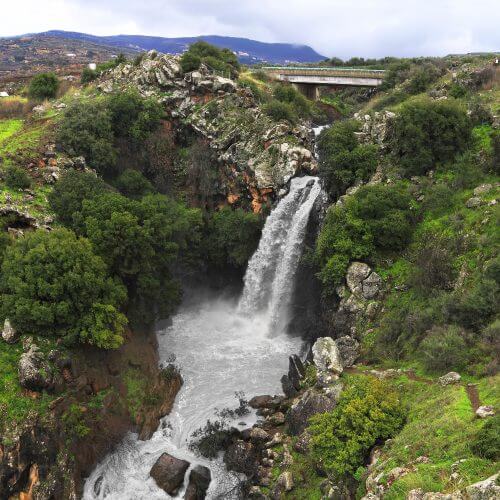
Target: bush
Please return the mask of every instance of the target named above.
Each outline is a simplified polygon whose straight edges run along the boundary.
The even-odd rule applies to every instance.
[[[230,50],[225,48],[221,49],[204,41],[199,41],[190,45],[189,49],[183,54],[180,61],[181,67],[184,72],[190,72],[198,69],[202,63],[214,70],[226,73],[231,77],[237,77],[240,66],[236,55]]]
[[[116,162],[116,152],[113,142],[113,125],[110,112],[102,102],[90,102],[76,102],[67,109],[57,131],[57,140],[64,150],[71,156],[84,156],[90,166],[94,168],[104,176],[114,175]]]
[[[1,270],[1,310],[2,318],[8,317],[16,329],[21,333],[63,337],[70,344],[77,340],[95,345],[102,348],[116,348],[123,342],[122,334],[127,319],[118,311],[127,296],[123,286],[109,277],[103,260],[94,254],[90,242],[65,229],[56,229],[50,232],[40,230],[26,235],[7,248]]]
[[[308,101],[306,97],[303,95],[291,85],[278,84],[275,88],[273,93],[276,100],[281,102],[290,104],[295,114],[302,118],[307,118],[311,116],[312,112],[312,103]]]
[[[334,123],[330,128],[324,130],[321,134],[318,141],[319,163],[319,173],[329,194],[334,198],[344,193],[348,187],[359,181],[366,181],[375,171],[377,164],[377,146],[359,144],[355,135],[359,125],[352,121]]]
[[[500,415],[497,414],[487,420],[475,436],[471,444],[471,449],[475,455],[488,460],[495,461],[500,460]]]
[[[413,95],[424,92],[426,91],[430,84],[434,82],[441,76],[442,72],[434,63],[423,63],[422,65],[416,66],[410,71],[410,78],[407,87],[408,92]]]
[[[31,81],[29,86],[28,93],[31,98],[39,100],[55,98],[59,87],[59,81],[57,77],[54,73],[42,73],[35,76]]]
[[[418,175],[424,175],[438,163],[444,163],[452,160],[458,154],[464,151],[471,142],[471,122],[466,113],[456,102],[446,101],[434,101],[426,99],[403,104],[400,114],[393,121],[391,144],[392,152],[407,176]]]
[[[209,260],[215,267],[222,267],[229,265],[237,268],[241,268],[245,266],[257,247],[260,237],[262,222],[260,218],[257,214],[245,212],[241,209],[234,210],[229,207],[225,207],[213,214],[208,224],[208,232],[206,242]]]
[[[322,470],[337,479],[341,479],[349,475],[353,475],[359,467],[364,464],[372,447],[379,441],[384,440],[394,435],[403,426],[405,413],[397,394],[387,383],[371,378],[355,378],[347,387],[342,394],[338,404],[332,412],[316,415],[311,418],[308,429],[311,435],[312,456]]]
[[[24,169],[16,166],[11,165],[6,168],[5,173],[5,182],[7,186],[13,189],[26,189],[30,187],[32,182],[31,178]]]
[[[82,72],[80,80],[83,85],[87,84],[97,79],[98,75],[97,71],[91,69],[87,67],[85,67]]]
[[[465,337],[465,332],[458,327],[453,326],[434,327],[427,333],[419,348],[419,356],[426,369],[432,372],[447,372],[451,370],[455,370],[460,371],[466,366],[469,358],[469,354]]]
[[[65,172],[48,196],[49,205],[56,216],[58,221],[67,227],[72,228],[74,224],[74,214],[80,211],[84,200],[91,199],[108,191],[108,188],[102,179],[91,173],[87,172],[82,172],[71,169]]]
[[[121,193],[130,198],[139,199],[148,194],[152,193],[154,189],[151,183],[138,171],[131,169],[127,169],[115,180],[115,185]]]
[[[276,121],[286,120],[293,124],[297,122],[297,116],[292,107],[289,103],[283,102],[274,99],[263,106],[263,111],[271,118]]]

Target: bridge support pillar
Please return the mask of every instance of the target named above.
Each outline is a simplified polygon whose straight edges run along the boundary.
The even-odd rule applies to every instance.
[[[313,84],[293,83],[292,85],[306,97],[311,100],[318,100],[320,96],[319,91],[319,85]]]

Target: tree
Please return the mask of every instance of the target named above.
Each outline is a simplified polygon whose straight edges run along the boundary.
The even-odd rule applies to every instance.
[[[30,85],[28,91],[29,96],[34,99],[41,100],[46,99],[50,99],[56,97],[57,92],[59,88],[59,81],[57,77],[54,73],[40,73],[31,79]]]
[[[74,223],[73,215],[81,210],[82,206],[83,200],[93,198],[108,191],[109,189],[102,179],[92,173],[86,172],[82,172],[71,169],[65,172],[48,196],[49,205],[55,214],[59,222],[68,227],[72,228]]]
[[[226,73],[231,77],[237,77],[240,66],[236,55],[230,50],[226,48],[221,49],[202,40],[201,40],[190,45],[189,49],[182,55],[180,63],[183,71],[186,72],[193,71],[199,68],[202,63],[214,70]]]
[[[403,426],[405,413],[397,393],[386,383],[377,379],[364,377],[354,379],[344,391],[338,404],[332,412],[316,415],[311,418],[308,430],[311,434],[312,454],[313,459],[318,463],[319,467],[337,479],[341,479],[348,475],[353,475],[359,467],[363,465],[372,447],[380,440],[384,440],[394,435]]]
[[[16,329],[23,334],[35,333],[41,335],[62,337],[67,343],[73,343],[77,340],[95,345],[102,348],[116,348],[123,342],[122,334],[127,319],[118,311],[126,298],[125,288],[118,282],[109,277],[106,266],[101,258],[94,254],[90,242],[66,229],[56,229],[50,232],[39,230],[28,234],[7,248],[1,270],[0,307],[2,318],[8,317]]]
[[[429,99],[424,99],[417,101],[411,101],[402,106],[400,114],[395,118],[392,129],[392,136],[390,141],[393,154],[407,176],[418,175],[424,175],[438,163],[443,163],[453,160],[456,155],[464,151],[470,143],[472,138],[471,133],[472,129],[471,122],[466,112],[458,103],[450,101],[433,101]]]
[[[153,192],[154,190],[152,185],[141,173],[136,170],[131,169],[127,169],[115,180],[115,185],[121,193],[128,197],[135,199],[141,198],[145,195]]]
[[[116,151],[114,145],[113,125],[110,112],[102,102],[91,101],[87,102],[80,101],[75,103],[67,109],[57,129],[57,141],[67,153],[73,156],[84,156],[90,166],[94,168],[103,176],[109,176],[115,174],[116,158]]]

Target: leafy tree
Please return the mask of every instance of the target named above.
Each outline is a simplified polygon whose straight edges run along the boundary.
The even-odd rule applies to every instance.
[[[207,247],[210,262],[217,267],[223,267],[228,264],[238,268],[244,267],[256,249],[259,241],[261,229],[261,219],[257,214],[245,212],[241,209],[234,210],[229,207],[225,207],[214,213],[208,224]]]
[[[82,206],[83,200],[93,198],[108,191],[109,189],[102,179],[92,173],[79,171],[70,169],[62,176],[48,196],[49,205],[55,214],[59,222],[68,227],[73,227],[73,215],[81,210]]]
[[[116,348],[123,342],[122,334],[127,319],[118,311],[126,298],[126,291],[120,283],[110,278],[103,260],[94,254],[90,242],[65,229],[56,229],[50,232],[39,230],[15,241],[13,245],[7,248],[1,270],[1,298],[0,303],[2,318],[8,317],[16,329],[23,333],[35,333],[50,336],[54,335],[63,338],[70,343],[78,341],[89,343],[102,348]]]
[[[439,163],[444,163],[452,160],[459,153],[463,152],[471,142],[471,122],[465,111],[456,102],[446,101],[433,101],[429,99],[425,99],[404,104],[399,115],[394,119],[391,142],[393,154],[407,176],[416,175],[423,175]]]
[[[111,114],[103,102],[92,101],[88,102],[80,102],[75,103],[67,109],[57,131],[57,141],[67,153],[73,156],[84,156],[89,164],[105,177],[111,175],[115,172],[116,158],[116,150],[113,143],[114,138]]]
[[[321,134],[318,141],[319,161],[319,173],[323,180],[326,189],[332,197],[336,197],[345,192],[346,189],[357,181],[366,181],[376,168],[377,162],[377,148],[373,145],[359,144],[355,134],[359,125],[353,121],[335,122],[330,128],[324,130]]]
[[[59,81],[57,77],[54,73],[41,73],[35,76],[34,76],[30,83],[28,91],[29,96],[34,99],[41,100],[46,99],[50,99],[56,97],[57,92],[59,88]]]
[[[372,447],[380,440],[384,440],[394,435],[404,424],[405,412],[396,392],[385,382],[366,377],[354,379],[344,391],[338,404],[332,412],[316,415],[311,418],[308,429],[311,435],[312,455],[319,467],[335,478],[340,479],[348,475],[353,475],[359,467],[363,465]]]
[[[146,194],[152,193],[154,189],[152,185],[141,173],[136,170],[131,169],[127,169],[115,180],[115,185],[121,193],[128,197],[136,199],[142,198]]]
[[[193,71],[199,68],[201,63],[203,63],[210,68],[218,71],[227,72],[232,77],[237,77],[240,66],[236,55],[230,50],[226,48],[221,49],[202,40],[190,45],[189,49],[182,55],[180,63],[183,71],[186,72]]]
[[[5,182],[7,186],[13,189],[26,189],[30,187],[32,182],[30,177],[24,169],[17,166],[11,165],[6,168],[5,175]]]

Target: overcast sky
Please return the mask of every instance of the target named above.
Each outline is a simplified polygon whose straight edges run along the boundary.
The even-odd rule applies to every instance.
[[[0,36],[9,36],[52,29],[79,31],[100,35],[125,34],[139,34],[171,37],[215,34],[244,37],[271,42],[287,42],[310,45],[323,55],[347,58],[352,56],[377,57],[388,55],[403,56],[426,55],[440,55],[478,51],[500,51],[500,6],[497,0],[231,0],[0,0]]]

